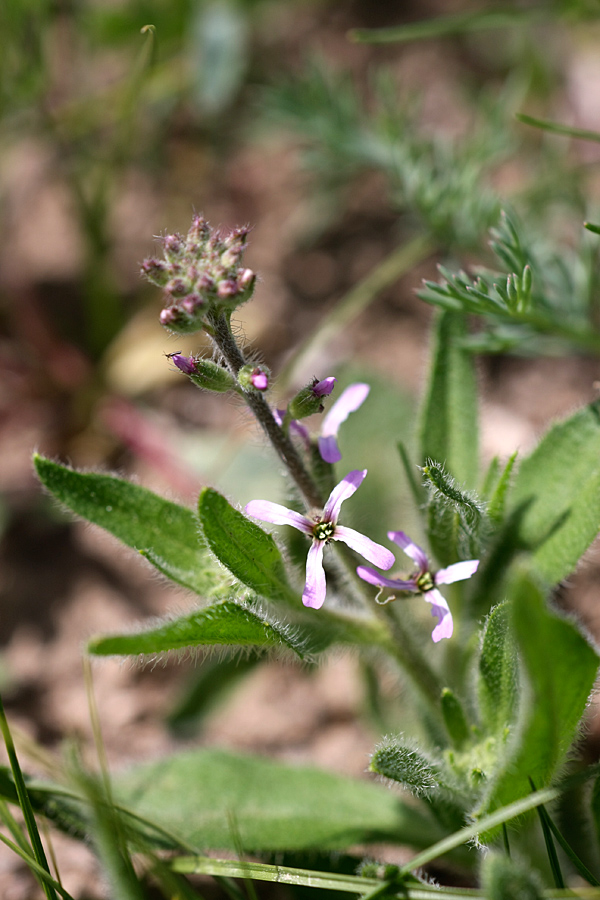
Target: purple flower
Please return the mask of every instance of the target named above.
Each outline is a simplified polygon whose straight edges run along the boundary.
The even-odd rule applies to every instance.
[[[266,391],[269,386],[269,381],[268,374],[257,366],[252,372],[250,376],[250,381],[255,389],[261,391]]]
[[[260,520],[277,524],[287,524],[301,531],[312,538],[312,544],[308,552],[306,567],[306,581],[302,597],[303,605],[317,609],[323,605],[326,594],[326,584],[323,566],[323,553],[325,545],[332,540],[340,540],[382,569],[388,569],[394,564],[394,556],[390,551],[350,528],[337,524],[342,503],[354,494],[367,474],[367,470],[353,470],[333,489],[319,518],[311,519],[295,511],[290,510],[278,504],[262,500],[252,501],[245,506],[246,513]]]
[[[171,353],[170,357],[172,361],[176,366],[179,369],[184,373],[188,375],[194,374],[196,367],[196,360],[192,357],[186,357],[179,353]]]
[[[330,376],[313,384],[312,389],[313,394],[317,397],[329,396],[333,391],[337,378]]]
[[[324,418],[318,440],[319,452],[323,460],[329,463],[335,463],[342,459],[337,440],[337,434],[340,426],[347,418],[350,413],[357,410],[362,404],[366,398],[370,389],[369,385],[362,383],[357,383],[351,385],[343,391]]]
[[[438,623],[433,631],[432,636],[434,642],[451,637],[453,630],[453,619],[446,600],[437,589],[437,585],[448,584],[470,578],[477,570],[480,560],[470,560],[458,562],[434,573],[430,571],[428,559],[424,551],[417,545],[402,531],[395,532],[390,531],[387,536],[400,546],[409,557],[418,565],[419,569],[411,579],[403,580],[386,578],[369,567],[359,566],[356,571],[362,579],[377,586],[421,593],[426,601],[431,604],[433,616],[438,618]]]

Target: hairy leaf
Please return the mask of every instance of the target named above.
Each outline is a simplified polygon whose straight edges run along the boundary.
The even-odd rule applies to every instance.
[[[218,560],[241,582],[268,599],[284,601],[298,607],[300,599],[287,583],[283,560],[273,537],[229,504],[226,498],[213,489],[205,488],[199,496],[199,515],[206,540]]]
[[[521,541],[534,550],[533,560],[537,571],[550,582],[556,583],[572,572],[581,556],[593,541],[600,529],[600,400],[580,410],[569,418],[552,426],[529,457],[522,461],[509,497],[508,510],[513,510],[522,504],[530,503],[521,520],[519,535]]]
[[[301,642],[290,629],[268,621],[266,617],[233,601],[226,601],[159,624],[149,629],[135,633],[104,636],[92,639],[88,645],[88,652],[97,655],[126,655],[153,654],[181,648],[203,645],[223,645],[269,647],[281,646],[291,649],[302,658]]]
[[[450,312],[444,312],[438,315],[429,385],[422,413],[420,431],[420,463],[430,458],[442,463],[461,485],[472,487],[477,483],[478,461],[478,411],[476,382],[472,356],[460,346],[460,341],[468,334],[464,316]]]
[[[512,597],[511,629],[522,661],[521,694],[518,717],[486,796],[476,816],[481,816],[531,793],[531,778],[538,788],[548,784],[563,762],[574,738],[595,680],[599,662],[597,654],[572,622],[561,617],[546,607],[543,593],[527,573],[521,573],[515,582]]]
[[[212,750],[198,750],[184,753],[133,768],[114,779],[115,799],[151,821],[158,820],[164,828],[186,843],[199,848],[259,851],[273,850],[338,849],[353,843],[382,840],[406,842],[414,846],[426,845],[434,838],[431,822],[381,786],[353,780],[315,769],[281,764],[275,761]]]
[[[516,712],[518,679],[516,650],[510,629],[510,603],[503,603],[494,608],[486,621],[480,653],[478,671],[478,698],[481,715],[490,730],[498,731],[509,726]]]
[[[47,489],[66,507],[83,518],[105,529],[127,545],[141,553],[170,579],[201,595],[213,594],[223,586],[223,576],[200,541],[198,520],[191,510],[161,497],[144,488],[110,475],[76,471],[35,454],[34,463],[38,476]]]

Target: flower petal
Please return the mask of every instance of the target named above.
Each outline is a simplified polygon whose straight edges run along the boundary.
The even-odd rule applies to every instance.
[[[314,386],[312,388],[314,396],[321,397],[330,395],[334,388],[337,378],[330,376],[312,385]]]
[[[292,420],[289,426],[291,431],[295,431],[302,439],[307,449],[310,447],[310,437],[308,429],[298,421]],[[272,412],[277,423],[281,428],[287,411],[273,408]]]
[[[253,500],[248,503],[245,508],[246,514],[258,519],[264,521],[276,524],[285,524],[290,525],[307,534],[312,535],[314,526],[312,522],[304,516],[294,511],[288,509],[278,504],[264,500]]]
[[[423,594],[424,599],[431,604],[431,612],[433,616],[438,618],[438,623],[435,627],[432,633],[432,638],[435,643],[439,642],[442,638],[451,638],[453,631],[453,619],[447,603],[445,599],[440,592],[434,589]]]
[[[404,532],[400,531],[392,532],[391,530],[388,534],[389,539],[393,541],[402,548],[405,553],[418,565],[421,573],[429,571],[429,564],[427,556],[424,551],[409,538]]]
[[[322,520],[326,522],[331,522],[336,523],[339,516],[341,506],[344,501],[353,495],[364,479],[367,473],[367,469],[363,470],[352,470],[332,491],[324,507]]]
[[[389,569],[394,565],[395,559],[394,554],[381,545],[351,528],[337,525],[333,536],[333,540],[341,540],[354,550],[371,562],[380,568],[385,570]]]
[[[335,435],[325,436],[318,436],[318,447],[321,458],[326,462],[332,464],[340,461],[342,459],[337,440]]]
[[[309,550],[306,563],[306,581],[302,597],[302,601],[305,606],[317,609],[321,608],[324,602],[326,594],[326,580],[322,562],[323,558],[324,541],[320,541],[314,540]]]
[[[468,560],[453,564],[444,569],[438,571],[435,575],[434,580],[436,584],[448,584],[467,579],[471,577],[477,570],[479,564],[479,560]]]
[[[366,398],[370,390],[369,384],[357,383],[351,385],[343,391],[324,418],[321,429],[321,435],[324,437],[336,436],[340,426],[347,418],[350,413],[358,409],[362,404]]]
[[[405,581],[397,579],[388,579],[383,576],[370,567],[359,566],[356,571],[361,578],[371,584],[382,587],[388,587],[393,589],[409,591],[415,591],[418,589],[414,580],[409,580]]]

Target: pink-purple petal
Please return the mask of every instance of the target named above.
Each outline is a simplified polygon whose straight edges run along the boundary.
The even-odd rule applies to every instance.
[[[326,462],[332,464],[340,461],[342,457],[335,435],[325,436],[318,436],[318,447],[321,458]]]
[[[327,396],[331,394],[334,388],[337,378],[330,376],[313,385],[312,389],[315,396],[319,397]]]
[[[361,383],[357,383],[351,385],[343,391],[324,418],[322,423],[321,434],[324,437],[335,436],[341,424],[347,419],[348,415],[359,408],[367,397],[370,389],[369,385]]]
[[[440,592],[434,589],[423,594],[424,599],[431,605],[431,614],[438,619],[438,623],[435,627],[432,633],[432,640],[436,643],[445,638],[451,638],[453,631],[453,619],[447,603],[445,599]]]
[[[389,569],[394,565],[395,557],[389,550],[353,529],[343,526],[337,525],[333,537],[334,540],[341,540],[366,559],[378,567],[385,570]]]
[[[302,601],[305,606],[317,609],[321,608],[325,600],[326,592],[326,584],[325,573],[323,567],[323,560],[324,542],[314,540],[309,550],[306,563],[306,581],[302,597]]]
[[[371,584],[382,587],[387,587],[398,590],[410,591],[414,591],[418,590],[415,580],[408,580],[390,579],[385,577],[370,567],[359,566],[356,571],[361,578]]]
[[[264,500],[253,500],[248,503],[245,508],[246,514],[263,521],[279,525],[284,524],[290,525],[307,534],[312,535],[314,524],[304,516],[294,511],[288,509],[278,504]]]
[[[293,431],[301,437],[307,449],[310,447],[310,437],[308,429],[306,427],[296,420],[292,420],[289,426],[291,431]],[[273,408],[272,412],[277,423],[281,428],[287,411]]]
[[[402,531],[389,531],[388,534],[389,539],[395,542],[419,567],[420,572],[425,572],[429,570],[429,564],[426,553],[417,545]]]
[[[324,507],[322,520],[326,522],[331,522],[336,523],[339,516],[342,503],[351,496],[353,495],[364,479],[367,473],[366,469],[364,470],[353,470],[346,475],[344,479],[338,483],[331,493]]]
[[[467,579],[471,577],[477,570],[479,564],[479,560],[468,560],[453,564],[444,569],[439,570],[435,575],[434,580],[436,584],[448,584]]]

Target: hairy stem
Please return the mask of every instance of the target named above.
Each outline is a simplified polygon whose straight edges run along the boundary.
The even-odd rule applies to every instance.
[[[289,437],[277,423],[270,408],[262,394],[252,391],[242,391],[244,400],[261,426],[278,454],[284,463],[307,504],[312,507],[323,508],[324,500],[317,486],[305,467],[303,462]],[[232,375],[236,378],[240,370],[247,362],[232,333],[228,317],[224,313],[210,315],[211,336]]]
[[[412,679],[415,685],[420,691],[422,696],[428,703],[433,712],[439,715],[442,690],[444,686],[436,672],[432,669],[421,650],[414,642],[412,636],[402,623],[400,619],[391,605],[376,607],[385,619],[391,635],[390,651],[402,668]]]

